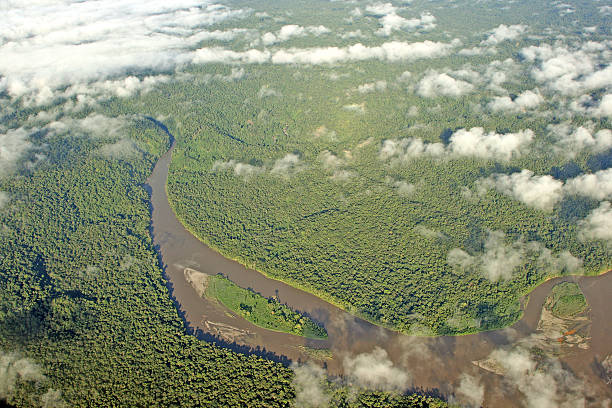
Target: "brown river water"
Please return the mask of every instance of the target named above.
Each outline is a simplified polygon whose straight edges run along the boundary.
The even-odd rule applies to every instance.
[[[286,364],[311,360],[303,348],[330,348],[333,358],[317,361],[325,366],[330,375],[343,375],[343,360],[361,353],[371,353],[374,348],[379,347],[385,350],[394,365],[411,374],[411,390],[419,390],[445,397],[451,396],[463,373],[477,375],[485,386],[485,406],[521,406],[523,402],[514,388],[509,387],[502,377],[475,366],[472,361],[485,359],[494,349],[510,346],[519,339],[528,337],[535,332],[546,296],[555,284],[562,281],[576,281],[585,294],[590,307],[589,315],[592,322],[590,348],[586,350],[576,348],[561,359],[563,366],[587,384],[589,394],[596,396],[597,406],[605,399],[612,399],[612,387],[602,380],[600,362],[608,355],[612,354],[612,272],[595,277],[566,277],[552,279],[539,286],[531,293],[522,319],[506,329],[461,336],[425,337],[409,336],[385,329],[351,315],[316,296],[265,276],[221,255],[204,244],[183,227],[168,203],[166,184],[173,146],[157,163],[148,181],[151,193],[152,213],[152,235],[163,265],[171,294],[189,330],[200,338],[244,353],[260,355]],[[324,324],[329,336],[327,340],[314,340],[264,329],[230,313],[220,305],[202,298],[184,276],[186,268],[212,275],[221,273],[243,288],[251,288],[265,297],[277,296],[279,300],[297,310],[305,312],[316,320]]]

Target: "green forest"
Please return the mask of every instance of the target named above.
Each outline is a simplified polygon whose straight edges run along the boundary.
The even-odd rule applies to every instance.
[[[600,158],[582,152],[571,160],[539,151],[507,162],[474,158],[435,159],[424,156],[394,166],[379,159],[379,151],[384,140],[402,135],[418,136],[432,143],[442,141],[450,129],[481,127],[509,134],[530,127],[543,144],[549,122],[537,116],[505,115],[484,116],[470,109],[470,102],[483,95],[435,101],[445,108],[412,119],[404,111],[390,106],[415,106],[424,111],[431,101],[389,90],[360,115],[340,109],[330,96],[334,89],[323,78],[323,68],[302,69],[271,66],[253,67],[239,88],[222,81],[210,83],[205,92],[176,84],[169,95],[190,101],[191,113],[187,119],[176,119],[182,135],[173,156],[168,185],[170,201],[180,219],[207,244],[255,269],[309,291],[375,323],[412,334],[461,334],[507,326],[521,317],[518,300],[545,279],[569,272],[553,260],[566,250],[584,262],[580,273],[596,274],[609,267],[609,253],[605,242],[578,240],[577,221],[597,206],[596,200],[570,195],[551,211],[536,210],[491,189],[483,195],[463,193],[477,190],[477,181],[495,173],[507,173],[526,167],[539,174],[555,174],[571,168],[580,173],[599,170]],[[538,253],[528,254],[509,280],[491,281],[475,270],[458,270],[447,263],[448,251],[457,247],[473,255],[482,253],[491,231],[503,231],[507,246],[515,242],[537,242],[551,252],[552,259],[538,264]],[[274,81],[283,98],[253,98],[262,85]],[[361,65],[369,74],[387,75],[397,67],[374,63]],[[278,161],[288,157],[293,160],[281,172],[273,170]],[[328,156],[341,163],[336,169],[321,164]],[[398,186],[404,182],[416,187],[408,194],[402,194]],[[296,72],[307,78],[303,81],[291,81]],[[310,100],[307,108],[301,107],[303,98]],[[227,67],[206,68],[227,71]]]
[[[377,2],[310,0],[274,1],[170,2],[51,0],[43,3],[0,2],[6,24],[0,30],[0,403],[18,407],[310,407],[446,407],[454,394],[415,388],[402,393],[362,388],[346,379],[321,377],[322,403],[311,401],[298,380],[299,362],[260,357],[266,353],[241,353],[198,339],[173,296],[160,253],[153,243],[148,175],[176,138],[167,184],[169,203],[185,227],[214,250],[270,277],[309,292],[379,326],[414,336],[462,335],[510,326],[522,316],[520,302],[539,284],[554,276],[604,273],[612,267],[612,237],[604,222],[611,222],[612,110],[610,6],[586,0],[499,3],[491,0]],[[207,294],[256,325],[312,338],[326,338],[325,328],[272,299],[265,299],[217,275]],[[565,283],[552,289],[553,314],[569,317],[588,309],[588,304],[577,286]],[[304,348],[304,353],[325,364],[332,351]],[[460,135],[479,139],[468,150],[457,141]],[[527,187],[511,184],[526,179]]]
[[[168,136],[149,120],[134,118],[127,127],[137,153],[120,159],[102,156],[100,148],[114,140],[64,136],[48,141],[47,161],[33,169],[22,169],[19,176],[3,180],[1,188],[12,197],[1,211],[1,252],[0,343],[2,370],[18,369],[25,359],[40,373],[36,377],[18,376],[11,388],[2,389],[2,398],[12,406],[40,406],[46,400],[50,406],[179,406],[257,407],[291,406],[295,393],[292,383],[293,371],[280,364],[254,356],[247,356],[200,341],[187,331],[169,295],[149,232],[150,220],[149,199],[144,183],[157,159],[168,147]],[[420,406],[424,402],[443,403],[424,397],[366,393],[352,401],[341,388],[336,391],[337,406]]]

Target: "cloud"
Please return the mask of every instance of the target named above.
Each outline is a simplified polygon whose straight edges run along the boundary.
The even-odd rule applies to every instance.
[[[494,282],[511,279],[518,268],[531,260],[535,260],[534,266],[543,271],[559,273],[563,271],[574,272],[582,266],[582,262],[566,250],[555,254],[539,242],[533,241],[525,242],[521,239],[507,244],[505,234],[501,231],[490,231],[485,243],[483,252],[472,255],[459,248],[451,249],[447,255],[447,261],[450,266],[464,270],[476,270],[481,272],[485,277]]]
[[[470,129],[459,129],[452,134],[447,146],[439,142],[431,143],[418,138],[388,139],[384,141],[379,152],[379,157],[383,160],[393,159],[402,162],[418,156],[427,156],[436,157],[445,156],[449,157],[456,156],[469,156],[487,159],[509,160],[521,156],[531,142],[534,135],[532,131],[528,129],[515,133],[501,134],[494,132],[485,133],[483,128],[477,127]]]
[[[393,31],[399,31],[430,30],[436,27],[436,18],[429,13],[423,13],[420,18],[407,19],[397,14],[398,8],[389,3],[378,3],[368,5],[365,10],[370,14],[378,18],[378,20],[382,27],[376,32],[378,35],[385,36],[391,35]]]
[[[612,94],[604,94],[599,100],[591,94],[584,94],[571,101],[569,105],[569,109],[580,114],[599,118],[612,117]]]
[[[41,396],[40,401],[42,408],[64,408],[68,406],[63,399],[61,391],[51,388],[49,388],[46,393]]]
[[[486,159],[490,158],[494,158],[507,161],[522,154],[533,139],[534,133],[530,129],[522,130],[516,133],[499,134],[495,132],[491,132],[485,133],[483,128],[476,127],[471,129],[459,129],[451,135],[450,142],[448,148],[451,153],[462,156],[473,156]]]
[[[481,384],[478,378],[465,373],[463,373],[460,378],[460,384],[455,390],[458,401],[464,405],[467,405],[471,407],[481,407],[484,401],[484,385]]]
[[[342,108],[347,111],[353,112],[361,114],[364,114],[366,110],[365,107],[365,103],[360,103],[362,104],[354,104],[344,105]]]
[[[397,12],[397,8],[391,3],[385,3],[379,2],[374,4],[368,5],[365,9],[367,12],[379,17],[393,13]]]
[[[324,388],[326,380],[325,371],[320,367],[310,362],[300,365],[294,363],[291,368],[293,369],[294,373],[293,385],[296,391],[295,405],[298,407],[310,408],[327,407],[331,398],[326,392]]]
[[[549,125],[548,129],[552,137],[555,139],[554,146],[559,153],[563,153],[567,157],[574,157],[579,152],[585,150],[594,153],[600,153],[612,147],[612,130],[608,129],[602,129],[596,132],[594,130],[594,124],[588,122],[585,124],[576,128],[568,123],[564,123],[556,125]]]
[[[0,191],[0,209],[1,209],[7,204],[10,199],[9,194],[3,191]]]
[[[427,58],[433,58],[446,55],[457,45],[456,41],[449,43],[427,41],[410,43],[395,41],[383,43],[379,46],[368,47],[359,43],[343,48],[337,47],[315,48],[278,50],[269,58],[273,64],[310,64],[314,65],[329,64],[352,61],[361,61],[373,59],[392,62],[413,60]],[[216,62],[224,62],[222,58]]]
[[[323,165],[324,169],[330,170],[334,170],[341,166],[345,165],[345,161],[326,149],[325,151],[321,152],[320,157],[321,161]]]
[[[346,47],[334,47],[297,48],[281,49],[273,53],[267,50],[252,49],[245,51],[235,51],[218,47],[202,48],[194,51],[193,63],[246,63],[301,64],[316,65],[376,59],[383,61],[395,62],[438,57],[446,55],[457,45],[457,40],[450,43],[428,41],[410,43],[395,41],[383,43],[379,46],[368,47],[359,43]]]
[[[279,92],[268,86],[270,85],[263,85],[258,92],[258,96],[260,99],[268,97],[277,97],[282,96]]]
[[[218,160],[213,163],[212,170],[214,172],[222,171],[227,170],[232,170],[236,176],[247,178],[250,176],[263,171],[264,169],[263,167],[251,165],[246,163],[238,162],[234,159],[227,161],[220,161]]]
[[[488,359],[493,360],[503,373],[504,378],[512,385],[516,387],[524,395],[524,403],[527,408],[567,408],[585,405],[584,384],[571,373],[563,368],[559,360],[555,358],[536,359],[530,355],[529,351],[521,348],[510,350],[498,349],[492,352]]]
[[[248,15],[245,10],[233,10],[221,5],[194,0],[178,0],[171,3],[155,0],[144,5],[136,0],[128,0],[120,2],[102,2],[68,0],[64,1],[30,2],[4,2],[0,6],[5,21],[0,30],[1,46],[0,73],[5,79],[5,87],[12,98],[28,97],[32,103],[47,103],[53,100],[55,91],[69,85],[92,83],[123,76],[128,72],[171,70],[191,60],[191,49],[206,40],[230,38],[232,34],[204,31],[203,27]]]
[[[589,197],[597,200],[612,199],[612,168],[609,169],[598,171],[594,173],[581,175],[566,181],[565,188],[565,192],[568,194],[575,194]]]
[[[332,130],[328,129],[325,125],[321,125],[323,126],[319,126],[313,133],[313,135],[316,139],[320,137],[334,141],[336,138],[337,134],[335,130]]]
[[[612,243],[612,207],[609,201],[600,202],[600,206],[592,211],[579,225],[580,238],[586,240],[604,240]]]
[[[310,26],[304,27],[299,25],[291,24],[282,27],[276,34],[269,32],[265,33],[262,37],[262,42],[266,46],[286,41],[294,37],[303,37],[309,34],[316,36],[318,36],[332,32],[323,25],[315,26]]]
[[[506,280],[511,278],[513,273],[517,267],[523,264],[524,256],[524,249],[521,242],[516,242],[509,245],[504,242],[505,236],[501,231],[492,231],[489,235],[485,243],[485,251],[481,254],[473,256],[458,248],[453,249],[448,253],[447,262],[452,266],[467,269],[471,267],[476,267],[482,271],[485,276],[491,281]]]
[[[351,31],[341,34],[340,38],[345,39],[362,38],[366,38],[366,37],[362,32],[360,29],[358,29],[354,31]]]
[[[374,82],[370,83],[366,83],[358,86],[357,90],[358,92],[363,94],[378,91],[383,91],[387,89],[387,82],[383,80],[381,80]]]
[[[107,144],[100,147],[99,152],[102,156],[111,159],[127,159],[132,158],[137,156],[141,153],[138,148],[132,140],[126,139],[121,139],[113,143]]]
[[[382,26],[379,30],[375,33],[382,36],[390,36],[393,31],[400,31],[431,30],[436,27],[436,18],[432,14],[426,13],[421,14],[420,18],[413,18],[409,19],[402,17],[395,13],[389,13],[378,20]]]
[[[0,400],[5,400],[13,394],[20,383],[24,382],[41,383],[47,379],[42,373],[40,367],[36,364],[16,353],[2,353],[0,356]]]
[[[385,350],[376,346],[371,353],[363,353],[352,357],[346,356],[343,363],[345,375],[351,383],[364,388],[379,390],[402,392],[406,390],[409,384],[410,376],[403,370],[394,366]]]
[[[392,159],[392,162],[404,162],[416,157],[423,156],[430,156],[434,157],[441,156],[445,153],[445,146],[441,143],[428,143],[418,138],[404,138],[400,139],[390,139],[384,140],[379,151],[379,158],[382,160],[387,160]]]
[[[292,153],[288,153],[282,158],[276,160],[271,170],[271,173],[281,175],[287,176],[291,173],[299,171],[301,168],[301,161],[298,155]]]
[[[548,175],[536,175],[531,171],[526,169],[509,175],[496,173],[488,177],[477,181],[476,186],[478,193],[482,195],[489,189],[494,189],[523,203],[528,206],[550,212],[558,202],[568,195],[578,195],[588,197],[599,201],[612,199],[612,168],[588,174],[584,174],[566,180],[565,183]]]
[[[471,92],[474,90],[474,86],[468,82],[456,79],[445,73],[440,73],[435,70],[429,70],[426,74],[417,84],[416,91],[420,96],[432,98],[442,96],[457,97]]]
[[[491,31],[489,37],[483,41],[483,44],[491,46],[492,45],[496,45],[504,41],[508,40],[512,40],[518,38],[521,34],[525,32],[527,26],[523,25],[512,25],[508,26],[504,24],[502,24]]]
[[[587,42],[578,47],[568,48],[564,46],[552,46],[547,44],[527,47],[521,50],[522,57],[528,62],[536,65],[531,72],[534,79],[539,82],[544,84],[553,91],[568,95],[573,95],[595,89],[608,87],[612,85],[612,65],[609,65],[609,46],[605,44]]]
[[[226,49],[219,47],[211,47],[209,48],[203,48],[199,49],[194,52],[192,62],[197,64],[200,63],[240,63],[259,64],[269,62],[271,54],[268,50],[261,51],[256,49],[252,49],[240,52]]]
[[[39,129],[33,129],[27,130],[23,128],[18,128],[9,130],[4,133],[0,133],[0,176],[5,175],[13,171],[15,168],[19,159],[33,146],[29,138],[30,135]]]
[[[512,100],[510,96],[494,97],[486,107],[495,112],[504,111],[517,112],[524,111],[535,108],[545,101],[544,99],[538,91],[535,92],[527,90]]]
[[[416,189],[415,185],[407,182],[403,180],[397,180],[392,183],[393,187],[395,187],[396,188],[399,195],[406,197],[410,196],[414,193]]]
[[[522,202],[526,205],[535,208],[546,211],[551,211],[556,204],[563,198],[563,183],[549,175],[537,176],[532,171],[524,169],[520,172],[509,175],[503,174],[494,174],[485,179],[481,179],[478,183],[478,188],[484,192],[487,189],[493,188],[504,194]]]
[[[125,117],[117,117],[113,118],[101,114],[93,113],[84,118],[78,119],[68,117],[64,117],[56,121],[53,121],[44,127],[56,134],[70,133],[75,134],[81,132],[90,136],[99,137],[112,137],[118,135],[127,122]]]

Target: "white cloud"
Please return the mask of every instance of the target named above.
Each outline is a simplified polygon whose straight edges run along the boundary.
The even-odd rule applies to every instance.
[[[0,28],[1,45],[0,74],[6,78],[6,88],[12,97],[28,96],[35,103],[47,103],[52,100],[54,91],[67,85],[86,84],[124,75],[129,71],[174,70],[178,65],[191,61],[191,49],[203,40],[229,38],[232,34],[204,31],[203,27],[246,15],[244,10],[232,10],[218,4],[203,3],[199,0],[178,0],[171,3],[155,0],[144,5],[136,0],[96,2],[72,0],[58,1],[43,2],[5,2],[0,5],[5,23]]]
[[[322,368],[309,362],[302,365],[292,364],[292,368],[295,374],[293,382],[296,392],[295,405],[298,407],[308,408],[327,407],[331,397],[325,392],[325,383],[326,379],[325,372]]]
[[[33,129],[27,130],[23,128],[9,130],[4,133],[0,133],[0,175],[4,175],[14,170],[18,160],[33,146],[29,139],[30,134],[38,130],[39,129]]]
[[[565,190],[567,194],[576,194],[589,197],[597,200],[612,199],[612,168],[603,170],[590,174],[584,174],[568,180],[566,181]]]
[[[378,17],[397,12],[397,8],[391,3],[385,3],[380,2],[366,6],[366,11]]]
[[[612,199],[612,168],[593,173],[580,175],[574,178],[568,179],[565,183],[548,175],[535,175],[532,171],[524,169],[520,172],[509,174],[494,174],[477,182],[477,189],[481,195],[488,189],[495,189],[500,192],[522,202],[528,206],[546,211],[551,211],[557,203],[561,201],[566,195],[578,195],[588,197],[599,201]]]
[[[24,382],[39,383],[47,379],[42,373],[39,366],[27,359],[21,357],[15,353],[2,353],[0,356],[0,399],[5,400],[12,396],[20,382]]]
[[[587,123],[582,126],[575,128],[568,123],[563,123],[556,125],[549,125],[548,130],[555,140],[556,149],[567,157],[574,157],[579,152],[585,150],[595,153],[599,153],[612,147],[612,130],[608,129],[602,129],[595,132],[593,123]]]
[[[414,193],[416,189],[415,185],[404,180],[397,180],[392,183],[393,187],[395,187],[399,195],[406,197],[410,196]]]
[[[0,209],[2,209],[10,199],[9,194],[3,191],[0,191]]]
[[[533,140],[534,134],[530,129],[523,130],[516,133],[500,134],[493,132],[485,133],[483,128],[477,127],[468,130],[464,129],[458,130],[452,134],[448,148],[453,154],[464,156],[474,156],[482,158],[494,158],[502,160],[509,160],[515,157],[519,157]]]
[[[484,385],[479,382],[478,378],[469,375],[464,373],[460,378],[460,383],[456,390],[455,390],[458,395],[458,400],[463,404],[467,404],[470,406],[478,407],[482,406],[484,399]]]
[[[345,110],[356,113],[363,114],[365,113],[365,104],[363,103],[359,104],[354,104],[344,105],[343,108]]]
[[[434,98],[440,96],[444,96],[457,97],[472,92],[474,88],[473,84],[457,79],[456,79],[445,73],[440,73],[434,70],[430,70],[426,74],[419,82],[416,89],[417,94],[426,97]]]
[[[282,95],[279,92],[274,89],[269,87],[269,85],[263,85],[258,92],[258,96],[260,99],[270,97],[278,97]]]
[[[303,37],[309,34],[316,36],[318,36],[332,32],[323,25],[315,26],[309,26],[305,27],[294,24],[282,26],[276,34],[269,32],[265,33],[262,37],[262,41],[264,45],[270,45],[286,41],[294,37]]]
[[[422,30],[430,30],[436,27],[436,18],[429,13],[425,13],[421,14],[420,18],[414,18],[408,19],[397,14],[398,8],[390,3],[379,3],[381,2],[366,6],[366,11],[378,18],[378,20],[382,27],[376,32],[378,35],[385,36],[391,35],[393,31],[399,31],[403,30],[407,31]]]
[[[298,155],[292,153],[288,153],[282,158],[276,160],[271,170],[272,174],[284,175],[288,175],[293,172],[299,171],[301,167],[301,161]]]
[[[109,159],[123,159],[132,158],[138,155],[139,151],[135,144],[131,140],[127,139],[121,139],[113,143],[107,144],[100,147],[99,152],[101,155]]]
[[[501,134],[494,132],[485,133],[483,128],[478,127],[470,129],[459,129],[450,136],[448,147],[439,142],[431,143],[418,138],[386,139],[381,146],[378,156],[383,160],[393,160],[406,161],[412,158],[425,155],[433,157],[448,156],[471,156],[486,159],[508,160],[521,156],[531,142],[534,135],[532,131],[528,129],[515,133]]]
[[[424,13],[418,18],[407,19],[395,13],[390,13],[379,19],[379,23],[383,26],[375,33],[382,36],[390,36],[393,31],[400,31],[431,30],[436,27],[436,18],[432,14]]]
[[[502,111],[518,112],[533,109],[540,105],[544,100],[540,93],[536,89],[536,92],[528,90],[520,94],[513,101],[509,96],[495,97],[487,104],[488,108],[495,112]]]
[[[600,206],[592,211],[587,217],[587,218],[580,223],[580,238],[587,240],[604,240],[612,243],[612,207],[609,201],[600,202]]]
[[[410,376],[403,370],[393,365],[384,349],[377,347],[370,353],[363,353],[353,357],[347,356],[344,360],[344,372],[350,382],[364,388],[380,390],[403,392],[408,386]]]
[[[227,161],[220,161],[218,160],[213,163],[212,171],[214,172],[226,170],[232,170],[236,176],[247,178],[250,176],[260,172],[264,170],[263,167],[255,166],[246,163],[238,162],[234,159]]]
[[[194,52],[193,63],[266,63],[270,62],[274,64],[305,64],[316,65],[375,59],[392,62],[415,60],[425,58],[434,58],[446,55],[459,43],[455,40],[450,43],[428,41],[410,43],[395,41],[383,43],[379,46],[368,47],[359,43],[346,47],[298,48],[280,49],[273,53],[267,50],[252,49],[245,51],[235,51],[218,47],[202,48]]]
[[[501,42],[508,40],[512,40],[518,38],[521,34],[525,32],[527,26],[523,25],[512,25],[508,26],[504,24],[502,24],[491,31],[489,37],[483,41],[483,44],[488,45],[496,45]]]
[[[585,406],[584,384],[569,372],[565,370],[557,359],[547,359],[539,361],[532,357],[527,350],[518,348],[513,350],[507,350],[499,349],[492,352],[489,359],[494,361],[504,374],[504,378],[517,388],[524,395],[524,405],[528,408],[565,408]]]
[[[327,150],[320,153],[320,158],[323,165],[324,169],[331,170],[336,169],[344,165],[345,161],[343,159],[339,158],[334,154]]]
[[[366,37],[359,28],[357,30],[344,33],[340,36],[343,39],[362,38],[366,38]]]
[[[383,142],[379,151],[379,158],[382,160],[390,160],[403,162],[422,155],[437,157],[443,155],[445,152],[445,146],[441,143],[429,143],[425,142],[421,139],[415,138],[403,138],[401,139],[388,139]]]
[[[556,204],[563,198],[563,183],[548,175],[539,176],[528,170],[525,169],[520,172],[509,175],[503,174],[495,174],[485,179],[481,179],[478,184],[479,188],[484,190],[493,188],[504,194],[522,202],[528,206],[547,211],[551,211]]]
[[[68,117],[64,117],[56,121],[50,122],[46,127],[56,134],[61,134],[69,132],[73,134],[79,134],[76,132],[81,132],[89,136],[100,137],[113,137],[118,135],[120,131],[126,124],[126,119],[123,117],[112,118],[101,114],[93,113],[84,118],[76,119]]]
[[[597,117],[612,117],[612,94],[605,94],[602,98],[598,107],[593,109],[590,113]]]
[[[527,62],[537,64],[532,70],[532,75],[536,81],[543,83],[553,91],[568,95],[572,95],[595,89],[608,87],[612,85],[612,65],[609,65],[609,44],[586,42],[580,47],[568,48],[564,46],[553,46],[546,44],[539,46],[532,46],[521,49],[521,54]]]
[[[358,86],[357,91],[362,94],[367,93],[378,91],[382,91],[386,90],[387,86],[387,82],[383,80],[381,80],[374,82],[370,83],[366,83]]]
[[[350,61],[360,61],[372,59],[377,59],[391,62],[413,60],[425,58],[433,58],[447,55],[456,44],[455,40],[450,43],[434,42],[428,41],[410,43],[395,41],[383,43],[379,46],[368,47],[359,43],[343,48],[336,47],[316,48],[279,50],[272,55],[270,59],[273,64],[331,64]],[[220,58],[217,62],[224,62],[225,58]]]
[[[253,64],[269,62],[272,54],[268,50],[261,51],[256,49],[252,49],[240,52],[226,49],[221,47],[211,47],[207,48],[201,48],[194,52],[192,62],[196,63],[246,63]]]
[[[472,255],[459,248],[455,248],[449,251],[447,257],[448,264],[454,267],[466,270],[474,269],[479,271],[488,279],[494,282],[501,280],[507,280],[512,278],[518,268],[531,260],[535,260],[534,266],[545,272],[559,273],[563,271],[574,272],[582,266],[582,262],[566,250],[555,254],[539,242],[533,241],[526,242],[519,240],[506,244],[506,238],[504,233],[500,231],[490,231],[485,243],[483,252]]]

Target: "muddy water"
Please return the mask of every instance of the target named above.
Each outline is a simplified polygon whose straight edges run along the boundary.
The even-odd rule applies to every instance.
[[[376,346],[384,349],[393,363],[412,374],[412,387],[450,396],[462,373],[477,374],[486,386],[485,401],[496,406],[520,406],[516,392],[508,389],[499,376],[487,372],[475,366],[471,361],[485,359],[495,348],[508,345],[533,333],[536,329],[543,303],[552,286],[561,281],[575,281],[581,286],[591,307],[592,341],[590,350],[575,350],[562,362],[579,377],[584,378],[594,394],[612,396],[612,390],[598,376],[597,362],[612,352],[612,327],[610,318],[612,311],[612,273],[595,277],[569,277],[554,279],[542,284],[532,292],[523,318],[510,328],[467,336],[427,338],[403,335],[374,325],[349,314],[315,296],[264,276],[258,272],[226,258],[206,246],[183,227],[169,206],[165,187],[173,147],[158,162],[148,181],[151,190],[153,239],[162,259],[173,297],[186,322],[200,337],[235,349],[267,356],[285,362],[310,360],[302,348],[330,348],[334,358],[323,361],[331,375],[343,375],[343,360],[359,353],[370,353]],[[295,309],[303,311],[324,324],[330,336],[325,340],[313,340],[260,328],[229,312],[217,304],[201,298],[185,278],[185,268],[209,274],[223,273],[241,287],[251,288],[267,297],[275,296]]]

